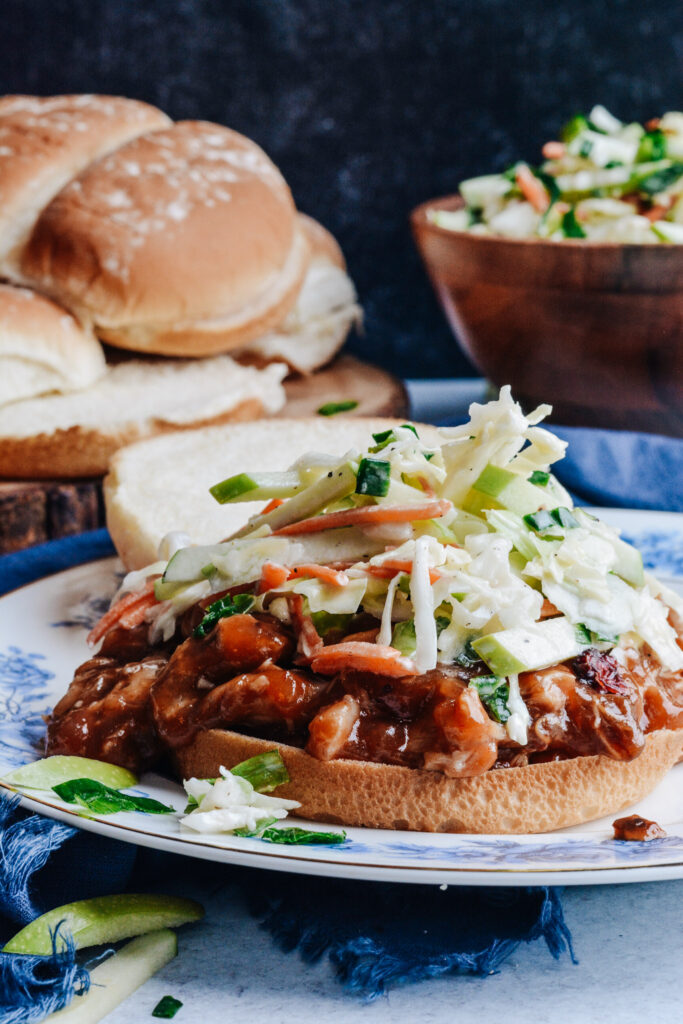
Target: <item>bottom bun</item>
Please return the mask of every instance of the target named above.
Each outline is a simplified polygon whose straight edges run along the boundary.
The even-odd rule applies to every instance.
[[[212,778],[218,775],[220,766],[231,767],[248,758],[278,748],[292,780],[278,789],[276,795],[301,801],[300,817],[335,824],[429,832],[497,834],[523,834],[547,832],[612,814],[640,800],[654,788],[679,759],[683,745],[683,731],[660,730],[647,736],[645,749],[635,761],[623,762],[603,756],[590,756],[488,772],[475,778],[451,779],[440,773],[354,760],[320,761],[295,747],[254,738],[225,730],[209,730],[200,733],[191,745],[177,752],[177,761],[182,777]]]

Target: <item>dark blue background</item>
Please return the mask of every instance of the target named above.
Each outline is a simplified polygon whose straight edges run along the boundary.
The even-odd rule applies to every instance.
[[[602,101],[621,117],[643,119],[682,104],[680,89],[683,7],[674,3],[513,0],[102,0],[4,0],[0,6],[0,92],[104,91],[142,98],[158,104],[175,118],[204,118],[226,123],[259,141],[287,176],[299,206],[329,226],[341,240],[366,309],[366,338],[353,342],[356,350],[406,376],[445,376],[469,371],[443,321],[412,246],[406,219],[411,208],[423,199],[453,191],[462,177],[503,167],[522,155],[534,159],[543,140],[556,135],[558,123],[574,112]]]

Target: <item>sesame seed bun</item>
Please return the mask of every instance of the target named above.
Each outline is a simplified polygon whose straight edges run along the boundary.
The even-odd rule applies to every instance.
[[[68,392],[89,386],[99,379],[105,371],[105,360],[101,346],[90,330],[81,326],[72,315],[52,301],[29,289],[0,284],[0,406],[52,392]]]
[[[60,192],[41,214],[24,255],[22,270],[28,280],[94,325],[97,335],[115,346],[143,352],[180,356],[200,356],[226,351],[248,342],[282,321],[295,302],[309,262],[309,244],[299,222],[289,189],[277,168],[254,142],[227,128],[206,122],[182,122],[134,139],[87,169]]]
[[[138,135],[170,124],[170,119],[158,109],[145,103],[118,97],[83,95],[43,97],[17,95],[0,98],[0,275],[18,280],[21,252],[41,211],[69,181],[91,163]]]

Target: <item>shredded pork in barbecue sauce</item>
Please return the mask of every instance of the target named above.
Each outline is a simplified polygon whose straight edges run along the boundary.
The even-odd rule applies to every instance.
[[[99,653],[79,667],[69,690],[55,708],[48,722],[47,753],[93,756],[138,771],[156,765],[168,753],[190,743],[200,729],[225,728],[303,747],[318,759],[350,758],[438,771],[452,777],[476,776],[491,770],[599,753],[618,760],[632,760],[643,750],[646,733],[661,728],[683,728],[683,673],[666,673],[646,649],[626,651],[620,665],[612,655],[591,649],[568,663],[519,675],[520,691],[533,721],[524,748],[511,740],[503,726],[490,717],[470,679],[489,672],[483,661],[468,668],[444,664],[425,674],[397,677],[341,668],[333,674],[318,675],[311,666],[324,647],[310,619],[294,607],[290,627],[267,613],[237,614],[220,620],[206,637],[196,639],[191,633],[204,612],[200,604],[185,614],[170,642],[152,647],[148,644],[146,623],[127,629],[115,625],[105,636]],[[361,615],[353,636],[344,639],[361,642],[375,636],[378,624]]]

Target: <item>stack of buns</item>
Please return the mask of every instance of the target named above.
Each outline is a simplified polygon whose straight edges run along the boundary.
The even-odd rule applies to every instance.
[[[333,358],[360,312],[337,242],[318,224],[297,211],[289,189],[278,169],[255,143],[226,127],[199,121],[173,123],[164,113],[139,101],[99,96],[25,97],[0,98],[0,372],[0,475],[7,477],[83,476],[103,474],[112,452],[122,444],[152,434],[262,415],[284,405],[283,377],[291,371],[310,373]]]

